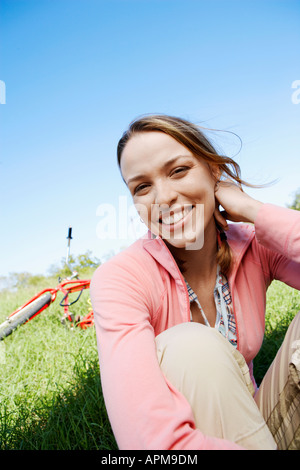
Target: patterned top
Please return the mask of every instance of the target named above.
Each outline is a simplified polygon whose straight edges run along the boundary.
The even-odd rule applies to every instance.
[[[236,325],[229,285],[227,279],[220,271],[220,267],[218,265],[217,271],[216,282],[214,290],[214,298],[217,312],[216,319],[215,328],[218,329],[223,336],[228,339],[231,344],[235,347],[237,347]],[[197,297],[197,296],[186,280],[185,280],[187,287],[189,296],[190,304],[194,302],[197,304],[206,325],[210,326],[208,321]],[[193,321],[191,311],[191,321]]]

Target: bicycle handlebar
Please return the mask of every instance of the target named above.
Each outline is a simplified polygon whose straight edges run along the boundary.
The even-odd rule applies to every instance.
[[[68,232],[68,234],[67,239],[71,240],[72,238],[72,227],[69,227]]]

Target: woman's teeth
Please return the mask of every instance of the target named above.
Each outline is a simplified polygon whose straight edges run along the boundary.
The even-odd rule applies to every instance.
[[[177,212],[171,215],[166,215],[161,217],[161,222],[166,225],[176,224],[177,223],[181,220],[191,211],[192,207],[192,206],[189,207],[184,209],[183,211]]]

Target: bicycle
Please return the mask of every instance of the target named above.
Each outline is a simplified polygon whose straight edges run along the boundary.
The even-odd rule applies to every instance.
[[[34,296],[24,304],[10,314],[4,322],[0,324],[0,340],[4,340],[8,336],[19,326],[24,324],[31,320],[51,305],[56,299],[58,291],[62,292],[64,296],[59,305],[64,308],[64,314],[61,321],[64,325],[68,319],[71,326],[75,326],[84,329],[94,325],[94,319],[92,310],[82,319],[78,316],[76,316],[69,311],[69,307],[78,301],[83,291],[90,287],[90,280],[80,280],[77,272],[73,271],[71,276],[64,279],[59,278],[59,284],[54,288],[48,288],[41,291]],[[68,261],[70,249],[70,242],[72,238],[72,227],[69,227],[67,239],[68,239],[68,248],[66,261],[66,265],[69,266]],[[70,302],[69,301],[69,294],[80,291],[76,299]]]

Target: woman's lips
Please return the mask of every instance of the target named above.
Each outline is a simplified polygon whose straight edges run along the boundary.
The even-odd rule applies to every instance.
[[[174,230],[185,222],[186,217],[190,214],[194,206],[193,205],[189,205],[184,207],[183,208],[172,211],[172,210],[160,216],[159,221],[160,224],[165,227],[171,229],[169,230]]]

